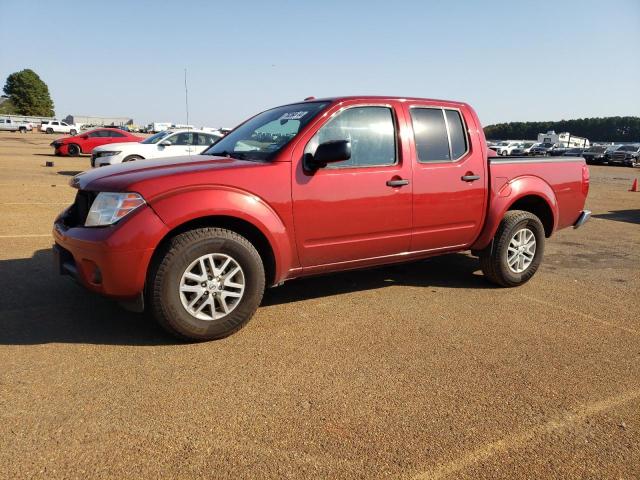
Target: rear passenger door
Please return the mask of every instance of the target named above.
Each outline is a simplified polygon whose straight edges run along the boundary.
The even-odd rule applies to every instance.
[[[470,246],[479,234],[482,226],[487,195],[487,166],[479,141],[475,120],[464,105],[454,106],[443,106],[415,103],[409,103],[405,107],[413,133],[412,151],[413,167],[413,231],[411,243],[411,251],[440,250]]]
[[[108,143],[111,143],[126,142],[127,136],[124,134],[114,129],[110,129],[108,132]]]
[[[193,151],[190,153],[195,154],[200,154],[217,140],[217,137],[210,134],[202,133],[194,133],[195,137],[194,141],[195,143]]]

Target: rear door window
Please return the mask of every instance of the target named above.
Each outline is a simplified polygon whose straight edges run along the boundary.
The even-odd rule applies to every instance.
[[[444,115],[442,109],[436,108],[411,108],[411,114],[418,160],[420,163],[451,161],[447,131]]]
[[[467,152],[467,139],[465,131],[464,124],[459,111],[453,110],[444,110],[448,126],[451,146],[451,156],[454,161],[462,157]]]
[[[455,161],[461,158],[468,151],[468,140],[463,119],[459,111],[449,109],[418,107],[410,109],[418,159],[419,163],[430,163]]]

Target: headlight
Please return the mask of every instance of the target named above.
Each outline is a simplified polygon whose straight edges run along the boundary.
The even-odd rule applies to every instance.
[[[139,194],[126,192],[121,193],[105,192],[100,192],[92,203],[90,210],[85,222],[85,227],[110,225],[115,223],[145,203],[144,199]]]
[[[108,156],[113,156],[117,155],[121,153],[120,151],[104,151],[100,152],[97,152],[96,154],[96,158],[98,158]]]

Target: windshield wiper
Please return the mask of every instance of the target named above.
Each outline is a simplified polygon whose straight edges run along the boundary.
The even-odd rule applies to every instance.
[[[215,152],[207,153],[207,155],[218,156],[237,159],[244,159],[244,153],[240,152],[230,152],[226,150],[225,150],[221,152]]]

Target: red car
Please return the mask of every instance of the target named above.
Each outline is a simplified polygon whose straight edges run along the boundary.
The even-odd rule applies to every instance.
[[[60,273],[71,275],[90,290],[118,299],[137,311],[148,307],[162,326],[179,337],[200,340],[220,338],[239,330],[252,316],[262,300],[264,289],[298,277],[415,260],[445,253],[471,250],[478,257],[486,279],[500,286],[513,287],[529,281],[541,263],[546,238],[561,228],[580,226],[590,218],[590,211],[583,210],[589,187],[589,171],[583,158],[490,158],[482,127],[475,111],[466,103],[416,98],[374,97],[344,97],[300,102],[271,109],[249,119],[199,155],[130,162],[96,169],[75,176],[71,185],[78,190],[74,203],[56,219],[53,230],[55,255]]]
[[[92,130],[71,136],[59,138],[50,144],[55,149],[55,155],[67,156],[76,156],[80,154],[90,154],[94,148],[100,146],[111,143],[140,142],[145,138],[133,135],[129,132],[113,128],[98,128]]]

